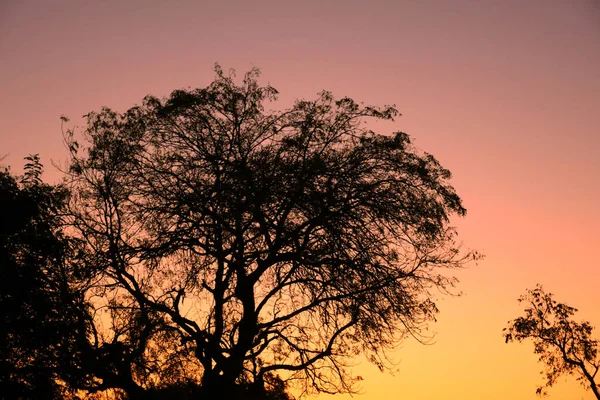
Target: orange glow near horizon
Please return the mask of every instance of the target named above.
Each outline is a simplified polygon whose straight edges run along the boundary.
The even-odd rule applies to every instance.
[[[68,0],[0,3],[0,155],[9,154],[0,164],[10,165],[18,173],[27,154],[39,153],[46,168],[45,179],[53,181],[61,175],[50,165],[68,158],[61,140],[60,115],[70,116],[74,124],[83,124],[80,116],[105,105],[121,112],[139,102],[147,94],[162,96],[182,87],[203,87],[213,80],[212,64],[236,69],[239,77],[254,65],[263,71],[261,82],[272,84],[282,94],[273,108],[285,107],[297,98],[313,99],[323,89],[373,105],[396,104],[403,116],[381,128],[383,134],[395,129],[409,133],[419,148],[436,156],[453,174],[453,183],[469,212],[465,218],[453,220],[466,247],[479,250],[487,257],[476,266],[458,272],[460,297],[439,297],[440,319],[429,328],[436,333],[435,344],[424,346],[409,338],[391,356],[398,364],[394,374],[383,373],[363,361],[353,371],[364,378],[357,400],[436,399],[461,400],[535,400],[535,388],[544,382],[531,343],[505,345],[501,328],[522,312],[516,298],[539,282],[560,300],[579,309],[578,315],[600,329],[597,251],[600,247],[600,110],[600,4],[593,0],[469,1],[424,0],[324,1],[282,2],[273,0],[208,2],[151,0],[87,2]],[[571,378],[550,389],[548,399],[593,399]],[[318,395],[317,400],[348,400],[349,396]]]

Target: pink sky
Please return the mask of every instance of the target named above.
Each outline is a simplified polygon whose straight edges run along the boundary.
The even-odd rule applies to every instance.
[[[403,115],[392,125],[382,126],[382,134],[394,129],[409,132],[420,148],[435,155],[454,175],[454,183],[469,211],[466,219],[454,221],[466,245],[486,253],[486,259],[477,266],[458,273],[464,297],[441,300],[439,322],[431,327],[437,334],[436,345],[423,346],[408,340],[393,354],[399,369],[392,377],[363,362],[355,370],[366,378],[359,400],[389,399],[534,400],[536,386],[542,382],[532,345],[505,345],[500,331],[520,312],[516,297],[539,282],[564,301],[579,308],[581,316],[600,328],[599,251],[600,143],[600,3],[596,0],[552,0],[240,1],[139,1],[3,0],[0,9],[0,154],[10,154],[3,162],[19,172],[23,156],[40,152],[49,181],[60,177],[50,164],[67,158],[61,142],[60,117],[63,113],[79,124],[81,115],[105,105],[120,111],[140,102],[145,94],[164,95],[177,88],[206,86],[213,78],[212,65],[217,62],[242,74],[254,65],[263,69],[263,82],[269,82],[281,92],[281,100],[272,107],[287,107],[295,97],[312,99],[322,88],[372,104],[396,104]],[[551,389],[549,399],[592,399],[592,395],[568,380]]]

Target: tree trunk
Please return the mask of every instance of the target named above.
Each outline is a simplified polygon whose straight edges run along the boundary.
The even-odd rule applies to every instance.
[[[205,400],[236,399],[236,389],[235,378],[225,376],[210,372],[203,375],[199,399]]]

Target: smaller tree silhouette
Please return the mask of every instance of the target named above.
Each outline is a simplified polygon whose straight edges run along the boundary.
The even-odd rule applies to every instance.
[[[0,172],[0,308],[3,314],[0,323],[0,397],[11,394],[12,398],[68,398],[71,393],[64,381],[75,381],[81,377],[77,347],[78,318],[85,313],[84,303],[77,301],[77,293],[69,283],[70,276],[65,261],[70,255],[69,241],[58,231],[61,223],[60,212],[65,203],[67,193],[62,187],[44,184],[41,179],[42,166],[37,155],[27,156],[23,176],[18,177],[10,174],[8,168]]]
[[[509,326],[502,331],[507,343],[515,341],[521,342],[526,339],[533,339],[535,353],[540,355],[539,361],[545,364],[544,373],[547,379],[545,386],[539,387],[536,392],[542,395],[546,394],[545,388],[552,386],[560,376],[565,374],[574,376],[586,389],[590,388],[598,400],[600,395],[598,385],[595,381],[600,365],[597,352],[598,341],[591,337],[593,328],[588,321],[576,322],[572,319],[577,309],[556,301],[551,293],[546,293],[540,284],[534,290],[527,290],[526,294],[519,298],[519,303],[526,303],[525,315],[508,322]]]

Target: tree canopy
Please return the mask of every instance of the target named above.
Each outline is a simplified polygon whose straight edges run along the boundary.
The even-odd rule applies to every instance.
[[[386,352],[408,335],[423,339],[423,331],[438,311],[435,302],[437,291],[447,292],[456,282],[447,269],[458,268],[479,257],[476,252],[462,252],[449,218],[467,213],[450,182],[451,174],[430,154],[417,150],[406,133],[378,134],[368,128],[367,120],[392,120],[399,114],[394,106],[372,107],[322,91],[315,101],[299,100],[288,110],[267,110],[265,106],[278,97],[275,88],[258,85],[259,71],[253,68],[237,85],[233,73],[227,74],[216,66],[216,79],[206,88],[175,91],[164,100],[148,95],[141,104],[120,114],[108,108],[87,114],[87,127],[82,131],[67,130],[64,135],[71,157],[63,187],[65,208],[60,213],[60,236],[65,238],[67,257],[54,269],[67,271],[65,283],[58,292],[71,293],[68,304],[76,308],[71,336],[76,345],[71,348],[80,375],[61,378],[71,387],[93,394],[106,390],[127,398],[175,397],[289,399],[286,388],[294,384],[301,394],[319,391],[329,393],[354,392],[356,379],[348,365],[360,353],[383,370],[387,366]],[[33,167],[31,180],[39,175]]]
[[[527,290],[526,294],[519,298],[519,303],[525,303],[525,315],[510,321],[508,327],[503,330],[506,342],[516,341],[521,342],[528,339],[533,340],[535,353],[539,355],[539,361],[545,364],[544,374],[546,378],[546,387],[551,387],[561,375],[574,375],[585,388],[592,390],[596,398],[600,399],[599,385],[595,382],[600,365],[597,352],[598,342],[591,336],[593,328],[588,321],[577,322],[572,319],[577,309],[554,300],[553,295],[544,291],[542,287],[538,285],[534,290]],[[537,394],[545,394],[544,387],[538,387]]]
[[[286,111],[265,111],[265,104],[277,97],[275,88],[258,85],[258,69],[247,73],[239,86],[217,66],[217,79],[205,89],[177,90],[164,100],[151,96],[121,115],[107,108],[89,114],[83,151],[70,130],[66,138],[73,155],[70,170],[73,225],[87,244],[98,277],[121,340],[152,342],[155,329],[178,338],[169,348],[153,349],[163,361],[166,354],[177,355],[181,375],[202,376],[202,387],[211,392],[211,386],[228,387],[241,380],[262,384],[271,373],[304,383],[304,389],[329,392],[352,391],[353,378],[345,367],[346,358],[362,353],[383,368],[383,352],[407,334],[417,335],[437,311],[430,290],[447,288],[454,283],[439,268],[455,268],[476,257],[474,253],[461,254],[455,241],[455,231],[448,225],[451,214],[465,215],[465,208],[449,181],[451,174],[430,154],[417,152],[406,133],[379,135],[364,127],[365,118],[391,120],[399,114],[394,107],[365,107],[348,98],[336,100],[326,91],[315,101],[299,101]]]

